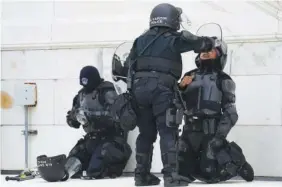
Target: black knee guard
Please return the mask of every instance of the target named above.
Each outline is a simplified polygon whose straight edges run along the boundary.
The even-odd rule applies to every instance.
[[[148,186],[157,185],[160,183],[160,179],[154,175],[150,173],[152,160],[153,152],[153,146],[151,146],[151,148],[149,152],[147,153],[140,153],[136,152],[136,159],[137,165],[135,171],[135,176],[134,178],[135,182],[135,186]]]
[[[67,180],[68,178],[67,172],[65,170],[64,166],[66,162],[66,155],[63,154],[61,155],[50,157],[45,156],[47,155],[42,155],[37,157],[37,163],[38,171],[43,179],[49,182],[54,182]]]
[[[103,163],[107,169],[108,175],[113,176],[121,176],[124,169],[132,153],[132,151],[129,145],[123,140],[119,139],[115,139],[115,141],[113,142],[109,142],[105,143],[102,147],[101,154],[103,162]]]
[[[189,177],[192,179],[193,177],[191,176],[195,173],[194,172],[196,165],[198,162],[197,158],[189,143],[187,143],[183,140],[180,140],[179,143],[179,154],[178,158],[179,164],[179,174],[183,176]]]
[[[220,166],[222,167],[224,171],[234,176],[236,176],[239,168],[241,168],[246,161],[244,154],[243,156],[242,150],[235,142],[231,142],[228,146],[222,149],[216,154],[216,158]]]
[[[164,168],[162,171],[162,172],[164,175],[164,185],[165,187],[170,186],[186,186],[193,181],[194,181],[194,178],[189,175],[187,176],[181,175],[179,168],[179,152],[178,150],[179,146],[177,141],[175,145],[175,146],[170,148],[166,154],[165,152],[162,156],[163,164],[164,164]]]
[[[130,147],[125,141],[116,139],[115,140],[114,142],[109,142],[105,143],[102,147],[102,153],[101,153],[103,160],[104,160],[108,163],[115,163],[126,162],[130,157],[132,153],[132,151]]]

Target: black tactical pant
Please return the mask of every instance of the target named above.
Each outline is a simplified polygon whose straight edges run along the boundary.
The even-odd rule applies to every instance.
[[[169,175],[176,170],[177,158],[177,154],[176,150],[178,139],[178,126],[172,127],[168,127],[166,124],[166,111],[168,108],[175,107],[173,104],[173,100],[175,96],[174,90],[165,85],[159,78],[143,78],[135,79],[132,89],[134,94],[136,103],[138,107],[137,112],[137,125],[139,128],[139,134],[136,141],[136,156],[137,166],[136,170],[149,172],[151,167],[151,159],[147,163],[143,163],[142,158],[139,158],[138,155],[144,155],[151,154],[153,150],[153,144],[157,138],[157,134],[159,131],[160,139],[160,146],[162,157],[163,167],[164,165],[163,172],[164,176]]]
[[[233,142],[228,142],[225,138],[221,146],[214,149],[210,146],[215,134],[206,134],[200,130],[191,130],[192,126],[195,125],[198,127],[202,124],[186,124],[184,130],[181,136],[181,141],[180,156],[185,159],[179,162],[180,169],[180,173],[185,176],[191,176],[199,180],[203,181],[207,183],[216,183],[228,180],[237,175],[238,170],[246,161],[241,149],[238,145]],[[189,128],[185,128],[186,126],[190,126]]]
[[[68,157],[75,157],[79,159],[82,164],[81,170],[71,178],[76,178],[81,177],[82,171],[86,171],[88,175],[96,178],[113,177],[121,176],[124,169],[131,154],[131,150],[129,146],[125,141],[122,143],[118,143],[112,138],[102,138],[100,137],[94,138],[86,136],[85,138],[79,140],[72,150],[70,152]],[[111,158],[111,160],[105,158],[105,150],[108,151],[106,156]]]

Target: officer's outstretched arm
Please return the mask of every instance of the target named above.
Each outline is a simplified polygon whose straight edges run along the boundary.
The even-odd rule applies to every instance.
[[[223,93],[222,108],[223,114],[221,118],[217,129],[216,136],[226,138],[226,137],[231,129],[236,123],[238,119],[238,114],[236,108],[235,102],[236,100],[235,91],[236,87],[235,82],[231,79],[224,79],[222,82],[221,88]]]
[[[69,126],[73,128],[78,128],[80,127],[80,123],[76,120],[75,112],[79,107],[79,103],[78,98],[79,98],[78,94],[74,97],[72,105],[72,109],[71,110],[67,112],[66,121]]]
[[[180,53],[192,51],[192,50],[196,53],[204,52],[206,51],[210,51],[214,46],[214,39],[213,39],[209,37],[200,37],[193,34],[188,31],[184,30],[186,31],[182,31],[180,36],[179,40],[176,41],[176,46],[178,49]]]

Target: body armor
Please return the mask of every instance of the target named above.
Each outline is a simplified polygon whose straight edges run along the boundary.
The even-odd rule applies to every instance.
[[[100,103],[99,98],[99,93],[98,89],[97,89],[92,92],[88,93],[81,92],[79,95],[79,101],[80,109],[82,109],[86,114],[89,119],[88,120],[89,122],[83,125],[83,129],[84,129],[86,133],[94,132],[98,132],[106,128],[107,124],[102,124],[105,123],[102,119],[105,117],[109,116],[110,114],[106,106],[104,106]]]
[[[193,116],[202,117],[215,117],[221,115],[222,92],[219,87],[218,80],[218,74],[215,72],[210,72],[206,73],[200,72],[195,72],[194,75],[194,79],[191,85],[192,88],[195,85],[197,85],[194,91],[193,92],[195,93],[195,97],[185,98],[186,102],[188,100],[187,106],[188,108],[188,112]],[[194,99],[194,103],[190,101]],[[189,93],[188,96],[192,96]]]
[[[168,31],[159,37],[154,43],[149,46],[147,50],[144,51],[142,55],[137,57],[136,62],[135,69],[134,67],[135,72],[156,72],[168,74],[172,76],[178,80],[181,76],[182,72],[182,61],[181,54],[175,50],[171,50],[173,47],[171,43],[178,37],[176,32]],[[149,41],[154,39],[160,32],[164,32],[164,30],[157,28],[148,31],[136,40],[136,48],[137,54],[144,49]],[[171,46],[168,50],[167,46]]]

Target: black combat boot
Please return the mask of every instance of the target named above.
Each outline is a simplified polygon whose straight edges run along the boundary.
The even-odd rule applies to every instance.
[[[137,166],[135,170],[135,179],[134,177],[135,182],[135,186],[146,186],[159,185],[160,181],[160,179],[154,175],[150,173],[152,158],[153,147],[149,153],[136,153],[136,158]]]
[[[254,171],[251,165],[247,162],[245,162],[243,166],[239,169],[238,174],[240,176],[246,181],[249,182],[253,181],[254,177]]]
[[[176,147],[175,148],[171,148],[171,150],[169,150],[169,152],[162,155],[162,159],[164,167],[162,171],[164,179],[164,187],[173,187],[188,186],[189,183],[193,182],[193,178],[183,176],[179,175],[178,159],[178,153]]]

